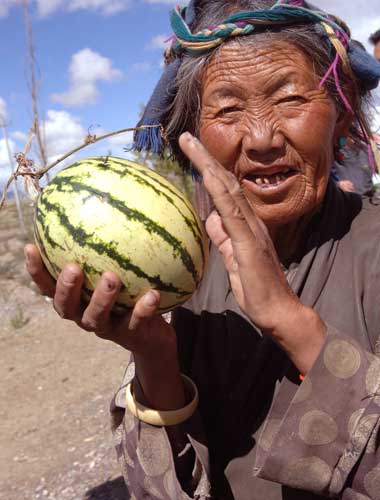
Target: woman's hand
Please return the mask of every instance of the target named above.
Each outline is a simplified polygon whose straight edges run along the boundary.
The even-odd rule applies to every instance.
[[[180,145],[182,149],[202,175],[204,185],[214,202],[217,211],[213,211],[206,222],[206,229],[211,239],[222,255],[229,275],[232,290],[240,307],[260,329],[270,331],[276,329],[277,325],[284,319],[284,314],[292,314],[300,305],[299,301],[287,283],[286,279],[267,229],[263,222],[257,217],[244,195],[236,177],[225,169],[212,157],[198,140],[184,133],[180,139]]]
[[[75,264],[68,264],[55,282],[46,269],[35,245],[26,245],[25,250],[27,270],[43,295],[50,296],[53,300],[55,309],[62,318],[73,321],[83,329],[94,333],[99,337],[112,341],[133,352],[139,381],[143,388],[144,400],[153,407],[161,409],[180,408],[184,403],[184,393],[178,363],[175,331],[157,312],[161,296],[157,291],[151,290],[138,300],[131,313],[123,316],[112,313],[112,308],[117,298],[121,284],[119,279],[114,273],[108,272],[103,274],[88,304],[84,304],[81,299],[81,292],[84,278],[81,268]]]
[[[88,304],[84,304],[81,299],[81,294],[84,277],[81,268],[75,264],[70,264],[65,267],[55,282],[46,269],[40,256],[38,249],[33,245],[27,245],[25,252],[27,259],[27,269],[43,295],[53,298],[54,308],[62,318],[73,321],[86,331],[94,332],[97,336],[115,342],[138,355],[145,356],[154,356],[161,351],[167,350],[168,346],[175,336],[172,327],[160,316],[156,315],[160,297],[157,291],[151,290],[138,301],[131,313],[123,316],[111,313],[119,292],[121,284],[119,279],[113,272],[107,272],[103,274]]]
[[[212,157],[198,140],[186,132],[181,136],[179,141],[181,148],[202,175],[205,187],[212,198],[216,209],[209,217],[206,224],[207,231],[214,244],[222,254],[229,276],[232,290],[239,305],[255,325],[281,345],[299,368],[305,373],[314,361],[323,343],[325,328],[323,323],[315,312],[301,303],[288,284],[267,229],[263,222],[256,216],[253,209],[248,202],[235,176],[226,170]]]

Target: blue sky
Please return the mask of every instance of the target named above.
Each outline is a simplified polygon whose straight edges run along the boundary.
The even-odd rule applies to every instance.
[[[135,125],[142,105],[146,103],[154,86],[160,75],[163,49],[163,40],[170,35],[169,10],[179,1],[165,0],[30,0],[32,25],[36,57],[38,62],[40,86],[39,107],[50,160],[54,159],[82,142],[90,126],[92,132],[110,131]],[[31,102],[26,79],[26,47],[22,0],[0,0],[0,53],[1,67],[0,90],[0,114],[6,118],[13,152],[22,151],[32,120]],[[315,0],[314,4],[340,15],[351,26],[354,37],[366,43],[369,33],[380,27],[380,12],[375,2],[364,0]],[[112,141],[104,141],[85,150],[82,155],[106,154],[111,150],[114,155],[125,155],[123,148],[130,139],[128,136],[119,136]],[[9,177],[9,166],[4,141],[0,132],[0,180]]]
[[[32,25],[36,58],[38,62],[40,86],[39,105],[42,122],[45,131],[48,151],[51,160],[80,144],[91,126],[91,132],[106,132],[134,126],[138,118],[142,105],[146,103],[161,73],[162,56],[164,48],[163,40],[170,35],[168,12],[175,2],[155,1],[127,2],[123,1],[81,0],[60,2],[56,0],[32,2]],[[10,1],[0,0],[0,54],[2,65],[0,84],[0,112],[6,115],[11,143],[14,152],[22,150],[25,144],[25,137],[32,123],[32,107],[26,79],[26,46],[23,10],[16,0]],[[85,150],[81,155],[106,154],[111,150],[114,155],[125,155],[123,149],[130,139],[126,134],[111,141],[103,141]],[[9,177],[9,164],[4,141],[0,138],[0,178]],[[107,11],[112,5],[115,10]],[[71,2],[72,10],[67,9]]]

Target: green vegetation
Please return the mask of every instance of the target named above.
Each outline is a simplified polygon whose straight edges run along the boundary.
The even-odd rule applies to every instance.
[[[22,328],[29,322],[30,318],[24,316],[24,312],[20,305],[17,305],[15,312],[11,318],[10,319],[10,325],[13,329],[18,330]]]

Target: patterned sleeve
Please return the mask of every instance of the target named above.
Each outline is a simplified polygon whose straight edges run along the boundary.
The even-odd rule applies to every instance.
[[[352,339],[329,327],[325,344],[315,364],[295,393],[290,405],[284,405],[284,395],[293,384],[287,379],[283,380],[260,438],[255,471],[258,476],[294,488],[304,490],[328,497],[346,500],[380,500],[380,359],[362,348]]]
[[[154,500],[207,500],[211,498],[208,474],[208,457],[207,448],[196,442],[185,432],[191,430],[193,435],[199,432],[200,427],[199,417],[196,413],[185,423],[176,429],[178,437],[182,450],[174,454],[171,443],[173,439],[169,437],[169,432],[163,427],[158,427],[147,424],[134,417],[125,407],[125,387],[134,378],[134,364],[132,359],[129,364],[122,386],[118,392],[111,406],[112,424],[118,460],[121,466],[123,475],[132,500],[139,500],[144,498]]]

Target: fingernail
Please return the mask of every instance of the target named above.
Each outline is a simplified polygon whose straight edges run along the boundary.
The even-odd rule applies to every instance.
[[[63,274],[62,276],[64,281],[69,284],[73,284],[76,280],[76,273],[75,273],[70,269],[64,269]]]
[[[104,291],[108,292],[112,292],[116,288],[116,284],[112,281],[107,278],[103,277],[101,281],[101,286]]]
[[[25,258],[27,263],[29,263],[30,259],[30,253],[28,249],[26,248],[25,247],[24,252]]]
[[[152,306],[156,305],[157,301],[157,295],[151,289],[144,297],[144,304],[148,306]]]
[[[189,132],[184,132],[185,139],[189,142],[196,144],[198,141],[196,137]]]

